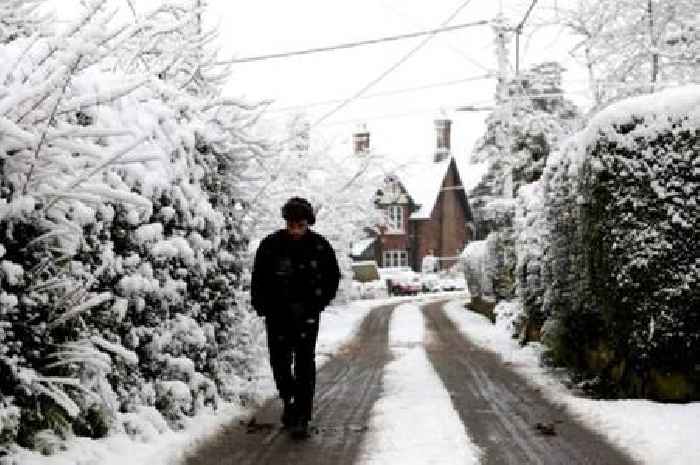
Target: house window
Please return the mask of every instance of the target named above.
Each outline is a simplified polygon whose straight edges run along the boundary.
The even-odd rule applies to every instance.
[[[391,185],[391,191],[394,197],[397,198],[401,193],[401,189],[398,182],[393,182]]]
[[[388,208],[388,219],[387,217],[388,228],[390,232],[403,232],[403,210],[402,206],[398,205],[390,205]]]
[[[388,250],[383,252],[383,267],[391,267],[408,266],[408,255],[406,250]]]

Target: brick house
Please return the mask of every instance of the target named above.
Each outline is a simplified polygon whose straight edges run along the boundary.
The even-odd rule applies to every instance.
[[[376,227],[365,239],[353,244],[352,257],[357,260],[374,260],[382,267],[408,266],[420,272],[423,258],[430,253],[439,258],[440,268],[447,268],[454,263],[467,242],[473,239],[473,229],[472,216],[465,190],[462,183],[457,163],[450,153],[450,120],[441,119],[435,121],[437,140],[436,152],[432,158],[423,163],[418,163],[386,177],[375,196],[375,206],[384,212],[387,224]],[[369,134],[364,131],[355,135],[355,152],[360,153],[368,150]]]

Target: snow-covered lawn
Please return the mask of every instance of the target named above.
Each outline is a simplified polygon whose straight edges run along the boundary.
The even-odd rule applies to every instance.
[[[470,440],[458,414],[454,409],[450,396],[428,359],[424,346],[424,326],[422,313],[416,303],[404,303],[395,308],[390,325],[389,341],[394,360],[387,365],[382,378],[383,393],[372,409],[368,435],[362,446],[359,463],[364,465],[405,464],[478,464],[480,451]]]
[[[592,429],[603,434],[641,463],[652,465],[681,465],[700,464],[700,402],[685,404],[670,404],[639,400],[593,400],[575,396],[550,372],[539,365],[540,348],[534,343],[522,348],[503,328],[491,324],[488,319],[476,313],[465,310],[461,300],[455,300],[444,305],[447,315],[470,340],[482,347],[498,352],[504,361],[509,363],[531,383],[541,388],[550,399],[567,407],[569,411]]]
[[[68,441],[66,450],[51,456],[44,456],[35,452],[23,450],[13,458],[18,465],[174,465],[189,450],[196,444],[216,432],[222,427],[237,419],[247,419],[255,409],[242,407],[236,404],[224,404],[215,412],[208,410],[193,418],[189,418],[187,427],[182,431],[174,432],[168,429],[160,433],[156,431],[161,425],[155,425],[147,443],[139,441],[125,434],[120,434],[97,440],[85,438],[74,438]],[[391,299],[359,301],[327,308],[322,315],[317,349],[320,366],[333,353],[352,337],[359,324],[373,307],[399,300],[395,298]],[[267,365],[261,367],[259,386],[261,397],[273,397],[276,393],[269,369]]]

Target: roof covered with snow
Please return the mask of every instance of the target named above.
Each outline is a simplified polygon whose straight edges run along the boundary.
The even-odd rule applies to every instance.
[[[351,256],[359,256],[363,254],[367,249],[377,238],[372,237],[370,238],[366,238],[353,242],[351,250]]]
[[[403,170],[397,173],[401,182],[413,200],[420,208],[410,216],[411,219],[425,219],[429,218],[439,195],[440,189],[448,168],[450,159],[441,162],[419,163],[409,165]]]
[[[478,183],[481,178],[483,171],[480,166],[471,165],[460,165],[451,157],[441,162],[415,162],[405,166],[396,173],[400,181],[412,199],[420,208],[410,216],[410,219],[429,219],[438,198],[440,190],[451,161],[454,160],[457,171],[465,189],[461,193],[466,196],[466,191]],[[462,174],[465,170],[464,166],[470,168],[474,166],[474,170],[469,169],[466,177]]]

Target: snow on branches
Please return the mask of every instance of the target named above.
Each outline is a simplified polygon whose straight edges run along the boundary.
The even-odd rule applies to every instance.
[[[249,134],[258,117],[258,107],[219,94],[221,74],[207,45],[212,37],[198,26],[198,10],[165,3],[125,24],[117,24],[111,4],[104,0],[85,1],[82,13],[69,24],[56,27],[43,17],[29,15],[38,1],[6,1],[1,8],[15,7],[29,16],[4,16],[0,47],[0,379],[0,441],[34,447],[53,433],[63,438],[69,430],[94,437],[125,428],[143,406],[156,406],[173,426],[181,425],[181,418],[224,397],[231,399],[245,397],[244,382],[258,358],[257,325],[242,298],[242,259],[248,241],[241,226],[247,189],[243,173],[252,160],[265,154],[267,145]]]
[[[309,200],[315,208],[317,221],[314,228],[328,239],[335,250],[343,277],[339,293],[339,299],[347,298],[350,294],[352,277],[350,254],[350,244],[364,236],[363,229],[382,222],[373,203],[376,186],[380,185],[385,175],[381,166],[384,161],[379,155],[370,152],[362,155],[345,153],[311,137],[309,125],[303,116],[295,116],[286,125],[287,137],[275,147],[270,156],[257,160],[260,166],[254,179],[255,186],[246,218],[252,241],[260,240],[264,235],[284,226],[280,211],[287,199],[293,196],[300,196]]]
[[[604,396],[644,396],[667,400],[696,399],[700,392],[695,366],[700,358],[700,343],[698,243],[700,190],[698,182],[700,128],[700,86],[688,86],[646,96],[623,100],[600,113],[563,153],[548,164],[544,179],[546,192],[545,213],[550,241],[546,261],[544,313],[550,317],[547,339],[556,361],[572,368],[582,377],[595,379],[594,387]]]
[[[571,51],[572,55],[581,59],[588,69],[592,96],[597,106],[623,97],[647,92],[659,88],[698,81],[698,69],[700,53],[700,20],[697,13],[697,3],[693,0],[577,0],[569,2],[556,4],[554,10],[540,9],[536,14],[544,13],[543,21],[560,24],[581,39]]]

